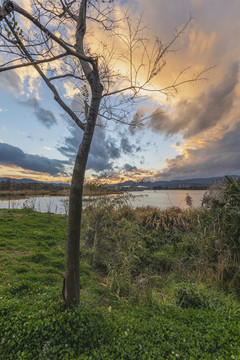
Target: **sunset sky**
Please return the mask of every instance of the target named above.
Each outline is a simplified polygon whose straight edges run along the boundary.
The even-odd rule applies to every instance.
[[[239,84],[240,38],[240,0],[123,0],[115,1],[116,11],[127,10],[133,26],[143,13],[143,22],[148,28],[148,33],[152,44],[157,37],[165,44],[171,41],[176,31],[186,24],[191,14],[192,19],[189,25],[166,58],[167,64],[151,85],[157,89],[170,85],[181,71],[188,69],[183,75],[183,79],[191,79],[200,71],[209,68],[208,72],[203,75],[207,79],[194,83],[188,83],[178,88],[178,92],[168,96],[150,91],[145,99],[132,108],[126,121],[130,123],[140,118],[146,118],[142,125],[132,129],[127,125],[112,121],[96,128],[87,167],[86,178],[100,178],[104,181],[119,182],[126,180],[165,180],[230,175],[240,175],[240,88]],[[23,71],[0,72],[0,177],[28,178],[46,181],[70,181],[73,161],[81,139],[81,130],[75,127],[58,104],[54,102],[52,93],[41,81],[34,69],[29,67]],[[76,110],[74,88],[66,81],[62,88],[62,93],[68,103]],[[101,41],[110,44],[106,34],[101,34],[92,28],[91,39],[93,48],[101,36]],[[31,9],[29,0],[15,1],[26,9]],[[127,71],[122,63],[118,70],[125,75]],[[0,47],[0,64],[4,62]],[[139,53],[134,61],[139,62]]]

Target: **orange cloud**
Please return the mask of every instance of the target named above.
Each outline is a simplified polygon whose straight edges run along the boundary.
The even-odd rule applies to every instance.
[[[114,184],[127,181],[133,181],[137,182],[142,180],[146,181],[155,179],[159,172],[154,170],[147,170],[140,168],[135,171],[127,172],[115,172],[105,177],[97,178],[93,176],[86,176],[86,181],[91,181],[96,180],[100,183],[110,184]]]
[[[189,37],[190,41],[189,47],[192,52],[196,54],[201,54],[209,52],[213,47],[216,42],[217,35],[215,31],[210,34],[206,34],[204,31],[195,29],[190,33]]]
[[[0,166],[0,177],[6,177],[19,179],[22,178],[27,178],[39,181],[48,182],[70,182],[72,178],[68,176],[64,177],[59,174],[59,176],[53,177],[46,173],[34,171],[26,169],[13,165],[5,167],[6,166]]]

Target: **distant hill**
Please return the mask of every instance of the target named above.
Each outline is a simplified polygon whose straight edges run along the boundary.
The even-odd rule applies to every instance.
[[[159,181],[153,182],[149,181],[145,182],[140,182],[128,181],[114,185],[118,188],[120,189],[127,188],[132,188],[144,190],[142,189],[148,189],[188,189],[192,188],[205,189],[213,185],[220,184],[224,183],[225,179],[225,175],[221,177],[199,178],[187,179],[181,180]],[[240,177],[240,176],[235,175],[231,175],[231,177],[235,179]]]
[[[19,179],[4,177],[0,177],[0,181],[9,181],[17,183],[42,183],[41,181],[37,181],[32,179],[25,178]]]
[[[225,181],[225,176],[220,177],[198,178],[179,180],[174,180],[166,181],[162,180],[154,182],[148,181],[136,182],[130,180],[122,183],[112,185],[118,189],[124,189],[129,188],[142,190],[147,189],[189,189],[194,188],[201,189],[205,189],[212,185],[221,184]],[[44,182],[35,180],[27,178],[17,179],[5,177],[0,177],[0,181],[9,181],[17,183],[48,183]],[[55,186],[69,186],[69,183],[50,182],[49,184],[53,184]],[[240,177],[236,175],[231,175],[231,177],[235,179]],[[105,184],[106,187],[110,185]]]
[[[3,181],[9,181],[13,183],[35,183],[39,184],[43,183],[47,184],[45,183],[51,184],[55,186],[70,186],[69,183],[53,182],[48,182],[38,181],[33,179],[27,178],[23,178],[19,179],[4,177],[0,177],[0,182]]]

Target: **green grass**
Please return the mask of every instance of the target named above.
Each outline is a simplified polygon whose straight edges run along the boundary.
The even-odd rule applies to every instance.
[[[216,288],[209,288],[208,284],[192,283],[192,273],[199,258],[194,243],[190,241],[193,235],[182,230],[182,221],[180,232],[157,230],[153,227],[144,224],[129,210],[112,213],[106,207],[105,212],[98,209],[86,211],[84,215],[81,266],[81,307],[66,306],[61,299],[62,280],[64,272],[67,218],[61,215],[43,214],[26,209],[22,210],[0,210],[0,269],[1,273],[0,294],[0,360],[36,359],[63,360],[111,360],[153,360],[183,359],[187,360],[202,359],[223,360],[240,359],[240,303]],[[136,288],[137,279],[144,279],[148,282]]]
[[[45,287],[51,284],[51,286],[59,286],[64,269],[64,250],[66,235],[66,219],[60,216],[56,216],[37,213],[27,209],[25,210],[17,210],[11,211],[5,210],[1,210],[0,219],[0,241],[1,263],[1,285],[0,289],[3,296],[7,296],[12,295],[20,297],[26,293],[30,299],[36,297],[36,291],[44,291]]]

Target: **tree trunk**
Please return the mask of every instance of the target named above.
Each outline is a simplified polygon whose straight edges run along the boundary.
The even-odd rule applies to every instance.
[[[63,288],[63,297],[66,302],[69,302],[77,305],[80,301],[80,232],[81,228],[82,206],[83,188],[84,178],[88,156],[96,122],[97,116],[102,94],[102,86],[100,83],[97,90],[92,98],[91,104],[82,141],[79,147],[75,162],[72,178],[72,182],[71,186],[69,204],[68,233],[66,257],[66,271]]]

